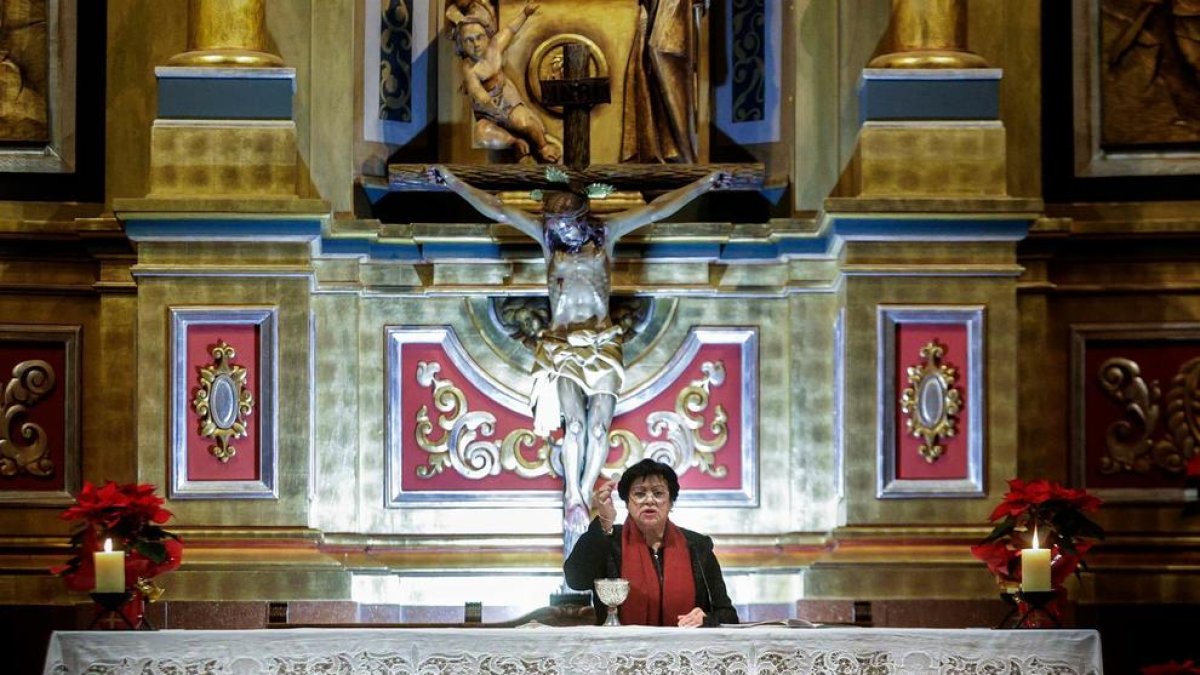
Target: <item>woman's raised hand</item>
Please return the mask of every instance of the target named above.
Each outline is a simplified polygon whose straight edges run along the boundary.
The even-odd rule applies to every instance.
[[[618,480],[614,478],[605,482],[592,494],[591,507],[600,519],[603,529],[607,532],[611,531],[616,515],[616,511],[613,496],[618,484]]]

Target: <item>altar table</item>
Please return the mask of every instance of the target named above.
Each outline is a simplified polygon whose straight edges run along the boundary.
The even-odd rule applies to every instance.
[[[745,627],[702,629],[633,627],[407,628],[364,628],[317,628],[234,631],[126,631],[57,632],[51,637],[44,675],[101,674],[177,675],[324,674],[421,675],[502,673],[506,675],[599,673],[716,674],[905,674],[1102,675],[1100,634],[1086,630],[1034,630]]]

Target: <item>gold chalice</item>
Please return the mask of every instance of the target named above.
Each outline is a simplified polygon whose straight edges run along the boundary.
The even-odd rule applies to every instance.
[[[607,619],[603,626],[620,626],[621,624],[618,618],[618,607],[627,599],[629,592],[629,580],[621,578],[611,578],[609,579],[596,579],[594,583],[595,592],[599,598],[607,607]]]

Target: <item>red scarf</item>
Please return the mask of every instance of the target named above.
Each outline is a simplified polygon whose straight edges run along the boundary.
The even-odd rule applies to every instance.
[[[622,532],[621,576],[630,581],[629,596],[619,609],[619,619],[623,625],[641,625],[676,626],[680,615],[688,614],[695,606],[695,586],[689,552],[685,538],[679,528],[668,520],[664,533],[662,545],[664,590],[660,587],[656,570],[645,538],[631,518],[626,519]]]

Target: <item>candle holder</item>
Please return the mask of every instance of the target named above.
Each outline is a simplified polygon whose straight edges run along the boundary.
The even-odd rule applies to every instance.
[[[1008,629],[1017,627],[1013,620],[1019,615],[1020,605],[1016,596],[1016,591],[1004,591],[999,594],[1001,599],[1008,609],[1006,614],[995,627],[995,629]]]
[[[123,623],[130,630],[154,630],[153,626],[149,623],[145,616],[144,610],[139,614],[136,626],[122,610],[134,596],[133,591],[127,590],[122,592],[91,592],[90,596],[100,608],[88,627],[90,631],[103,621],[107,620],[109,630],[121,629],[117,622]]]
[[[1061,621],[1046,607],[1058,596],[1057,592],[1052,591],[1017,591],[1017,598],[1026,605],[1026,609],[1011,627],[1015,629],[1028,628],[1041,628],[1037,620],[1038,615],[1044,616],[1056,628],[1062,628]]]

